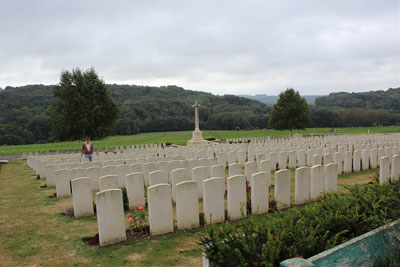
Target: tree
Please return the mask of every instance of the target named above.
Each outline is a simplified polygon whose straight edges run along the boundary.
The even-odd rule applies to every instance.
[[[77,140],[89,137],[94,139],[104,137],[112,133],[114,124],[119,114],[118,108],[112,99],[104,82],[92,68],[83,73],[78,67],[70,71],[63,71],[60,76],[60,84],[53,87],[53,102],[48,111],[52,124],[52,133],[57,140]]]
[[[338,113],[331,109],[315,107],[310,110],[312,122],[311,127],[339,127],[343,126],[343,122]]]
[[[275,104],[271,113],[269,124],[273,129],[280,130],[289,129],[292,135],[293,129],[305,129],[309,125],[310,121],[310,117],[308,105],[305,99],[301,98],[298,92],[291,88],[280,94],[277,103]]]

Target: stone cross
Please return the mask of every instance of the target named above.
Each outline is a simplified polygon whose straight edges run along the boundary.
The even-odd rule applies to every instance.
[[[198,104],[197,100],[195,100],[195,104],[191,106],[194,108],[195,108],[195,131],[199,131],[200,130],[199,127],[199,123],[198,108],[201,105],[199,104]]]

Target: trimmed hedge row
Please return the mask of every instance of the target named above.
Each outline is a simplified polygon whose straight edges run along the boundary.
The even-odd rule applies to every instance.
[[[212,225],[207,227],[206,232],[200,239],[200,243],[203,247],[203,251],[213,264],[220,266],[279,266],[280,261],[290,258],[297,257],[307,258],[340,244],[362,234],[400,218],[400,181],[383,185],[376,182],[368,185],[357,185],[350,188],[350,193],[342,194],[328,194],[323,201],[268,214],[261,216],[252,216],[239,222],[230,222],[220,225]]]

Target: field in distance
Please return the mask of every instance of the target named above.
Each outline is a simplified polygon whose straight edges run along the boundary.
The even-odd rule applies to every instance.
[[[187,141],[191,139],[192,131],[182,131],[178,132],[162,132],[142,133],[134,135],[124,136],[113,136],[99,140],[93,140],[94,148],[105,148],[111,146],[122,146],[142,144],[161,143],[169,143],[179,145],[186,145]],[[74,150],[80,150],[83,139],[82,141],[64,142],[40,144],[5,146],[0,146],[0,155],[17,155],[26,152],[48,152]],[[242,130],[238,131],[234,130],[226,131],[220,130],[216,131],[208,130],[203,130],[203,138],[215,138],[223,142],[228,138],[264,137],[265,136],[290,136],[290,130],[281,131],[268,129],[261,129],[259,130]],[[335,128],[336,134],[358,134],[377,133],[381,133],[400,132],[400,126],[389,126],[387,127],[361,127]],[[292,134],[302,134],[306,135],[321,134],[329,134],[332,128],[308,128],[305,130],[294,130]]]

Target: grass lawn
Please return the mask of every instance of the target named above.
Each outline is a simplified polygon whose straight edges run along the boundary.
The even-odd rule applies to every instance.
[[[182,145],[186,145],[187,141],[191,139],[192,133],[191,131],[182,131],[180,132],[166,132],[144,133],[127,136],[113,136],[100,140],[93,141],[95,148],[105,148],[111,146],[123,146],[139,144],[162,143],[168,142],[173,144]],[[60,150],[60,151],[71,150],[80,150],[83,141],[76,141],[72,142],[64,142],[44,144],[21,145],[13,146],[0,146],[0,155],[10,155],[21,154],[24,152],[46,152]],[[254,130],[247,131],[243,130],[239,131],[209,131],[207,130],[203,131],[203,138],[214,137],[221,140],[223,143],[228,138],[262,137],[265,136],[290,136],[290,130],[281,131],[266,129]],[[338,134],[364,134],[368,133],[368,129],[372,133],[377,133],[400,132],[400,126],[392,126],[388,127],[371,127],[339,128],[335,129]],[[328,134],[331,129],[329,128],[309,128],[305,130],[294,130],[293,134]]]
[[[95,217],[80,219],[68,218],[60,214],[73,204],[71,198],[56,199],[50,197],[55,193],[55,188],[39,188],[46,182],[42,180],[35,180],[34,172],[20,159],[11,159],[8,164],[0,165],[0,266],[18,266],[22,265],[37,266],[41,265],[64,266],[117,266],[121,265],[140,266],[201,266],[201,248],[197,243],[199,235],[204,229],[199,229],[171,234],[158,237],[153,237],[138,241],[132,241],[105,248],[95,249],[90,248],[83,242],[81,238],[94,236],[97,231],[97,222]],[[343,186],[359,183],[368,183],[377,169],[358,173],[339,176],[339,191],[346,190]],[[292,186],[294,189],[294,179],[292,179]]]

